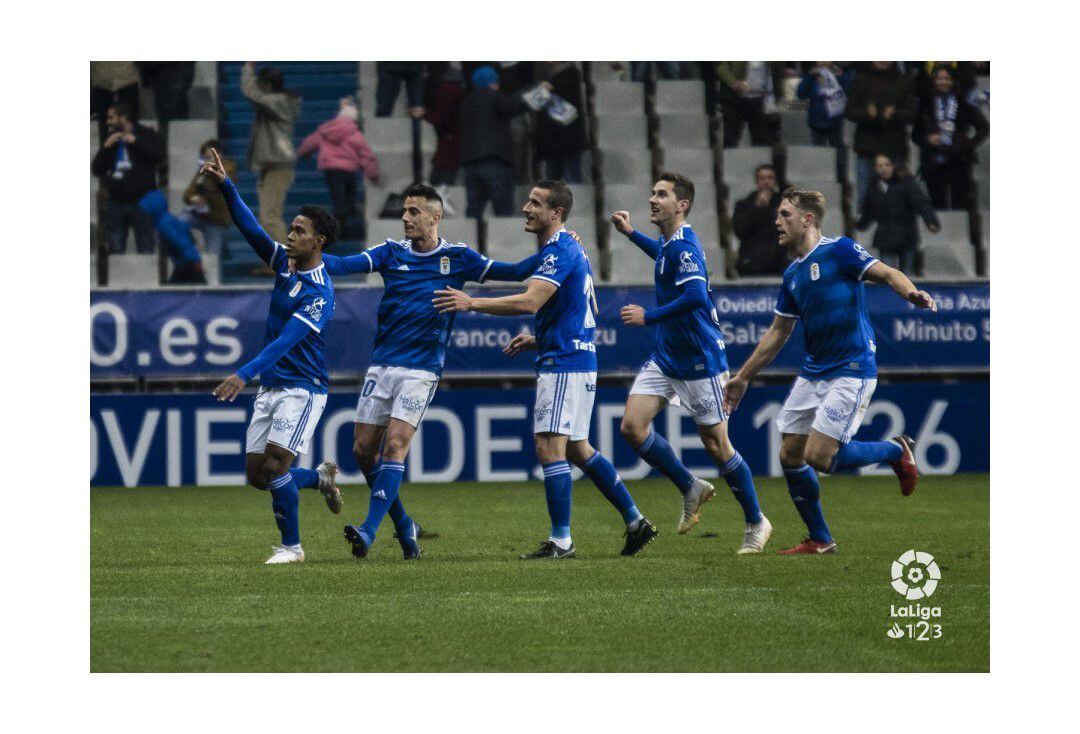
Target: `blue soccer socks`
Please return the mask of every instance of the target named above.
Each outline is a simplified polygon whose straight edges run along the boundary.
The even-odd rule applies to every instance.
[[[748,524],[757,524],[762,519],[755,487],[750,468],[737,451],[734,456],[719,469],[720,473],[724,478],[736,499],[743,509],[745,519]]]
[[[639,455],[673,482],[680,491],[685,494],[693,484],[694,478],[682,463],[675,455],[669,443],[662,436],[651,430],[649,435],[636,451]]]
[[[317,470],[297,467],[293,467],[290,472],[298,488],[314,488],[318,487],[319,477]]]
[[[399,494],[390,505],[388,514],[392,521],[398,534],[401,535],[408,532],[412,525],[412,519],[406,512]],[[364,472],[366,482],[370,489],[374,487],[375,482],[379,469],[377,464],[371,471]]]
[[[806,464],[796,467],[783,466],[784,475],[788,485],[789,492],[799,513],[808,529],[810,538],[816,541],[827,543],[833,540],[825,520],[820,502],[820,489],[817,476],[813,468]]]
[[[371,494],[367,516],[359,529],[369,546],[373,543],[379,526],[398,496],[404,473],[404,464],[399,462],[392,462],[384,461],[379,464],[378,471],[374,483],[371,487]]]
[[[570,540],[570,529],[573,480],[569,464],[565,460],[543,464],[544,481],[547,504],[551,522],[551,539],[565,541]]]
[[[587,475],[603,495],[620,513],[625,523],[629,526],[642,517],[642,513],[637,508],[631,495],[612,464],[597,450],[593,455],[582,467],[583,472]]]
[[[271,481],[268,487],[272,497],[272,506],[276,522],[281,533],[282,545],[293,546],[300,544],[299,523],[299,490],[290,472],[287,472]]]
[[[899,460],[903,453],[903,449],[896,443],[891,441],[863,442],[850,441],[846,444],[842,444],[834,457],[830,468],[830,472],[852,469],[884,462],[890,464]]]

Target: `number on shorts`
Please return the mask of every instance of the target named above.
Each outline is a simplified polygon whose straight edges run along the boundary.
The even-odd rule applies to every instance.
[[[366,382],[362,390],[362,397],[366,397],[370,396],[374,389],[376,383],[374,379],[370,379],[366,381]]]

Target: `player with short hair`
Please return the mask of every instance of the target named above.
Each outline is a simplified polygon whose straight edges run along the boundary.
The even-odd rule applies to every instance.
[[[668,404],[681,405],[692,415],[703,443],[743,510],[746,525],[738,554],[761,553],[772,532],[772,525],[760,510],[751,470],[729,440],[727,426],[728,416],[722,405],[728,374],[725,346],[710,293],[710,282],[704,252],[687,218],[694,202],[694,185],[687,177],[675,172],[663,172],[653,186],[650,199],[650,222],[659,228],[660,238],[655,240],[632,228],[627,210],[611,214],[612,224],[653,260],[657,306],[649,310],[632,303],[621,310],[622,321],[629,326],[657,325],[656,348],[637,376],[628,397],[620,432],[640,456],[670,479],[684,496],[678,532],[685,535],[699,520],[701,508],[716,494],[711,484],[692,475],[674,453],[667,441],[652,429],[653,418]]]
[[[385,515],[390,514],[405,560],[419,558],[421,528],[406,512],[400,497],[405,459],[416,431],[437,388],[454,322],[454,315],[437,313],[431,302],[431,293],[447,286],[463,287],[466,281],[523,280],[531,270],[534,258],[515,264],[495,262],[460,243],[454,245],[438,235],[444,202],[431,186],[416,184],[405,192],[402,218],[404,238],[399,241],[391,239],[349,257],[323,256],[327,271],[333,275],[380,273],[385,287],[378,311],[378,324],[371,361],[363,383],[356,411],[353,452],[371,490],[368,514],[360,524],[346,526],[343,532],[356,558],[366,557]]]
[[[332,512],[341,513],[342,497],[334,482],[337,466],[326,461],[315,470],[290,467],[297,456],[306,453],[327,399],[328,379],[323,333],[334,312],[334,289],[322,263],[324,247],[335,241],[340,228],[335,218],[322,207],[304,206],[292,222],[284,245],[275,242],[262,228],[227,176],[219,153],[211,147],[210,158],[199,171],[216,180],[234,221],[256,253],[276,272],[262,352],[216,387],[212,393],[221,401],[231,402],[256,375],[262,376],[246,438],[246,475],[251,486],[271,492],[273,512],[281,535],[281,546],[275,546],[267,564],[298,563],[306,558],[300,542],[298,509],[300,488],[319,488]]]
[[[627,527],[622,556],[636,555],[658,532],[641,513],[612,464],[588,443],[596,385],[597,360],[594,340],[596,307],[591,266],[583,247],[564,227],[573,204],[572,191],[562,180],[542,180],[532,188],[523,209],[526,231],[535,234],[540,250],[525,293],[495,298],[474,298],[452,287],[438,291],[433,303],[443,313],[474,311],[496,315],[535,315],[535,336],[522,334],[515,337],[503,352],[511,356],[525,349],[537,349],[537,386],[534,410],[534,436],[536,452],[543,469],[546,496],[552,532],[536,551],[520,556],[524,559],[570,557],[576,553],[570,531],[573,478],[567,459],[583,471],[621,514]]]
[[[829,473],[889,462],[899,479],[902,494],[907,497],[916,487],[918,474],[913,451],[916,442],[904,434],[887,441],[853,442],[877,383],[874,333],[868,317],[863,280],[887,285],[916,308],[937,310],[932,296],[918,289],[905,274],[882,263],[849,237],[824,238],[819,227],[827,205],[821,192],[790,189],[784,191],[776,219],[779,245],[796,258],[785,271],[773,322],[750,357],[728,384],[725,396],[725,410],[734,412],[754,376],[774,359],[793,332],[796,320],[802,321],[806,355],[798,376],[775,422],[782,435],[780,459],[791,496],[810,533],[806,539],[781,553],[788,555],[835,552],[836,546],[821,509],[819,483],[815,471]]]

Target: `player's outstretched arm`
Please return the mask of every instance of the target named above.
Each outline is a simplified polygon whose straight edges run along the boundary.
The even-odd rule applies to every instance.
[[[710,307],[707,287],[704,279],[695,278],[683,284],[680,296],[666,305],[646,310],[634,305],[624,307],[621,314],[625,324],[637,326],[652,325],[661,321],[675,318],[699,308],[706,308]]]
[[[495,298],[476,298],[451,287],[444,290],[435,291],[434,306],[439,313],[462,312],[475,312],[507,316],[535,314],[549,299],[559,287],[552,282],[533,277],[529,282],[527,291],[519,294]]]
[[[740,369],[724,386],[723,408],[725,412],[730,414],[738,407],[751,379],[773,360],[786,343],[794,329],[796,318],[776,315],[772,323],[751,355]]]
[[[617,211],[611,215],[610,220],[618,231],[629,238],[632,242],[653,259],[657,257],[660,251],[660,245],[659,240],[655,240],[634,229],[630,223],[628,211]]]
[[[260,258],[269,265],[276,249],[275,241],[264,231],[251,211],[243,201],[233,182],[227,177],[222,160],[216,149],[210,147],[208,160],[201,167],[200,172],[213,178],[221,191],[233,221]]]
[[[537,270],[540,262],[540,254],[536,253],[516,263],[509,263],[493,260],[487,270],[484,280],[518,282],[524,281]]]
[[[911,303],[917,308],[937,311],[937,305],[932,297],[927,292],[919,290],[904,273],[879,261],[870,266],[864,275],[864,279],[891,287],[900,297]]]
[[[342,257],[323,253],[322,261],[328,274],[332,276],[344,275],[367,274],[373,272],[373,262],[370,256],[363,253]]]
[[[278,338],[266,345],[256,358],[244,365],[215,388],[212,394],[221,401],[232,402],[246,384],[263,371],[274,364],[311,331],[311,327],[299,319],[290,318],[283,328]]]

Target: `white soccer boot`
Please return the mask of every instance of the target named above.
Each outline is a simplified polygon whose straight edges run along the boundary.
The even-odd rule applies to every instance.
[[[701,479],[695,478],[690,488],[683,496],[683,510],[677,528],[678,534],[687,534],[699,521],[699,516],[702,506],[711,500],[715,494],[715,489],[712,484]]]
[[[736,552],[738,555],[761,553],[772,534],[773,528],[767,517],[762,514],[759,522],[755,524],[747,524],[742,545]]]
[[[338,467],[334,462],[326,461],[319,465],[316,469],[319,476],[318,489],[323,496],[329,509],[335,514],[340,514],[342,510],[343,500],[341,492],[336,486],[335,481]]]
[[[304,550],[299,545],[294,546],[276,546],[272,547],[273,553],[265,562],[266,565],[271,565],[302,562],[305,558]]]

